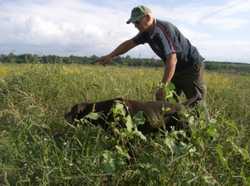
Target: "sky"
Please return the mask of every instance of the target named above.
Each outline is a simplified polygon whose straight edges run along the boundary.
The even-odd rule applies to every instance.
[[[191,0],[187,1],[179,0],[129,0],[125,1],[103,0],[40,0],[0,0],[0,54],[7,54],[11,52],[16,54],[31,53],[41,55],[54,54],[64,56],[72,55],[85,56],[97,55],[101,56],[109,53],[122,42],[135,36],[139,31],[131,24],[126,24],[127,19],[130,17],[131,9],[136,6],[140,5],[144,5],[150,8],[157,19],[169,21],[176,25],[179,29],[191,42],[207,60],[226,61],[250,63],[250,0]],[[124,54],[136,57],[152,57],[157,58],[148,45],[141,45]]]

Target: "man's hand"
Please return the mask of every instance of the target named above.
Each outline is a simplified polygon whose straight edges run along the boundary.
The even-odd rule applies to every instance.
[[[156,100],[161,101],[159,100],[164,100],[165,99],[165,95],[164,90],[163,88],[158,88],[155,94]]]
[[[170,84],[168,83],[159,82],[158,87],[158,88],[155,94],[156,100],[165,100],[166,96],[166,91],[165,93],[166,89],[166,87]]]
[[[107,64],[111,63],[111,62],[113,58],[111,54],[105,56],[103,56],[99,58],[96,62],[97,64],[101,64],[105,66]]]
[[[100,64],[105,65],[109,63],[111,63],[112,59],[127,52],[128,51],[138,45],[139,44],[137,44],[131,39],[129,40],[128,40],[122,43],[113,51],[109,54],[105,56],[103,56],[97,60],[96,61],[97,64]]]

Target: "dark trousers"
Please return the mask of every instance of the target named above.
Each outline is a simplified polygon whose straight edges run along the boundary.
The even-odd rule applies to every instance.
[[[172,77],[172,82],[175,86],[177,95],[179,95],[183,92],[188,100],[187,103],[188,106],[193,106],[194,105],[200,101],[205,99],[206,92],[206,88],[204,84],[203,78],[204,70],[204,63],[196,63],[186,68],[181,71],[176,71],[173,78]],[[189,105],[188,101],[190,101],[190,105]]]
[[[172,80],[172,82],[175,86],[176,88],[176,92],[178,96],[183,92],[188,100],[184,103],[187,106],[191,107],[195,107],[195,110],[197,116],[199,119],[199,111],[197,110],[196,109],[201,109],[204,111],[205,115],[206,122],[209,123],[210,121],[210,115],[207,108],[205,99],[206,93],[206,87],[204,83],[203,77],[204,73],[204,63],[197,63],[181,71],[177,71],[174,76]],[[176,96],[177,101],[178,101],[178,97]]]

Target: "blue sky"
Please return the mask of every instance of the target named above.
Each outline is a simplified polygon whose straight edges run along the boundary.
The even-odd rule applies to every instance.
[[[13,52],[18,54],[23,53],[35,53],[41,55],[48,54],[89,56],[94,54],[99,55],[104,55],[110,52],[120,43],[125,40],[133,37],[137,32],[133,25],[128,25],[124,22],[129,18],[131,9],[135,6],[142,4],[148,6],[153,12],[156,18],[169,21],[176,25],[191,42],[191,43],[197,47],[202,55],[208,60],[243,62],[250,63],[250,0],[205,0],[201,1],[195,0],[184,1],[178,0],[147,0],[115,1],[111,0],[101,1],[93,0],[91,1],[79,0],[0,0],[0,25],[1,30],[0,39],[0,53],[6,53]],[[128,54],[135,57],[157,57],[146,44],[133,49]]]

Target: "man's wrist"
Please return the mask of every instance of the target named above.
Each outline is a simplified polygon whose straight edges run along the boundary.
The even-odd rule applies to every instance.
[[[166,82],[165,83],[161,81],[161,82],[158,83],[158,88],[165,88],[167,85],[168,87],[168,84],[170,83]]]

